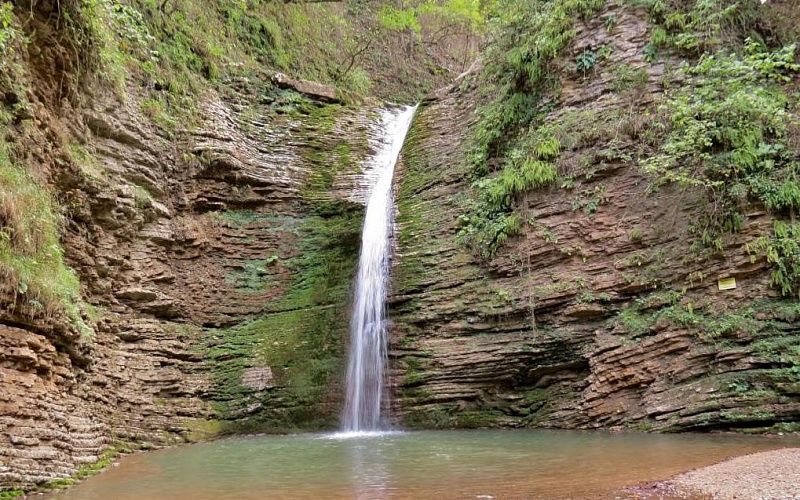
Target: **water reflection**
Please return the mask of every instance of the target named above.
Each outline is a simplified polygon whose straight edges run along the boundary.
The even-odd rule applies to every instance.
[[[437,500],[476,498],[614,499],[619,487],[639,482],[665,479],[674,474],[740,454],[800,444],[796,438],[775,439],[698,435],[652,435],[535,431],[401,432],[397,433],[341,434],[322,436],[265,436],[233,439],[125,457],[120,465],[52,497],[56,500],[177,500],[352,499],[433,498]]]
[[[359,500],[376,499],[382,500],[390,498],[391,484],[392,479],[389,460],[386,453],[384,444],[377,439],[367,439],[362,438],[346,441],[347,448],[346,453],[349,460],[351,481],[355,498]]]

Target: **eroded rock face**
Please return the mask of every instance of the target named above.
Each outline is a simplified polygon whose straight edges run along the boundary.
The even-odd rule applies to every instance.
[[[122,102],[99,91],[89,99],[62,102],[37,87],[33,76],[35,126],[21,136],[19,148],[42,152],[31,160],[60,200],[67,200],[67,227],[63,242],[66,258],[81,280],[84,298],[94,306],[93,336],[81,336],[64,317],[41,314],[4,284],[0,295],[0,490],[23,489],[72,476],[114,448],[147,448],[199,439],[223,432],[331,428],[338,419],[340,366],[343,362],[350,284],[355,270],[363,211],[364,159],[369,155],[377,118],[374,106],[348,107],[329,99],[315,100],[294,94],[288,104],[277,89],[265,97],[269,78],[226,82],[224,95],[209,94],[198,105],[198,124],[169,132],[142,115],[135,87]]]
[[[524,229],[489,261],[472,256],[458,241],[461,200],[471,190],[462,153],[480,94],[469,75],[453,87],[430,98],[420,109],[404,149],[399,174],[398,217],[399,235],[394,263],[391,301],[394,404],[405,425],[417,427],[534,426],[581,428],[626,426],[644,429],[707,429],[788,426],[800,415],[797,373],[797,301],[782,300],[769,283],[768,263],[749,254],[745,245],[771,230],[771,218],[758,206],[749,207],[743,231],[726,239],[720,252],[699,252],[690,248],[697,238],[689,229],[705,208],[702,194],[667,186],[652,190],[652,180],[636,163],[637,153],[650,138],[643,134],[649,122],[661,119],[656,108],[666,85],[683,85],[679,78],[665,74],[665,65],[645,63],[642,49],[649,39],[645,13],[615,6],[582,24],[563,64],[561,92],[548,121],[566,124],[572,134],[559,159],[560,174],[570,182],[533,192],[518,202]],[[581,75],[569,64],[579,53],[611,46],[612,62]],[[625,87],[619,84],[620,66],[643,75],[640,85]],[[610,33],[601,25],[605,15],[614,15],[619,25]],[[720,278],[736,278],[736,289],[718,290]]]
[[[79,464],[97,460],[107,444],[108,427],[102,422],[93,422],[84,402],[70,392],[77,383],[68,354],[57,351],[45,336],[23,329],[2,325],[0,329],[0,382],[3,390],[0,394],[0,411],[4,431],[0,440],[0,448],[4,461],[0,476],[3,484],[23,484],[31,482],[44,482],[74,474]]]

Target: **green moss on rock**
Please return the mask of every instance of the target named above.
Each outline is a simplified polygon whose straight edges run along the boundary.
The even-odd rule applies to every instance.
[[[348,202],[326,202],[325,214],[304,217],[297,229],[300,239],[298,257],[281,261],[294,277],[290,285],[276,298],[265,305],[263,314],[251,320],[227,329],[207,330],[205,348],[215,383],[212,397],[223,419],[219,430],[224,433],[253,432],[285,432],[333,427],[338,418],[339,379],[343,370],[344,348],[348,332],[348,308],[352,278],[355,272],[360,241],[360,230],[363,206]],[[260,370],[256,383],[246,383],[247,374]]]

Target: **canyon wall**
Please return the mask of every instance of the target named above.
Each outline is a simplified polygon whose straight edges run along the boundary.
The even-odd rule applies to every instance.
[[[225,433],[330,428],[337,424],[351,282],[355,270],[367,183],[362,169],[376,135],[377,103],[345,104],[332,88],[265,74],[233,79],[203,94],[196,123],[157,124],[146,112],[147,96],[130,84],[122,98],[99,81],[83,80],[64,69],[75,63],[48,21],[36,18],[30,29],[33,39],[16,61],[27,91],[16,97],[6,88],[6,102],[13,97],[28,104],[4,129],[14,163],[32,173],[32,180],[51,189],[64,214],[63,255],[81,283],[81,329],[62,311],[45,309],[23,282],[13,283],[13,268],[3,268],[8,278],[0,292],[0,491],[28,490],[36,486],[61,484],[104,464],[103,458],[118,452],[198,440]],[[58,80],[85,87],[58,87]]]
[[[575,22],[576,36],[556,65],[561,82],[545,122],[560,128],[559,178],[554,185],[524,194],[517,203],[523,228],[490,259],[472,254],[458,238],[471,191],[468,129],[478,120],[477,105],[487,99],[478,78],[468,75],[424,102],[409,134],[399,172],[397,256],[394,261],[391,300],[394,405],[406,427],[478,427],[491,426],[581,428],[623,427],[647,430],[773,429],[792,430],[800,414],[800,331],[796,323],[800,309],[796,297],[784,297],[771,285],[768,260],[748,247],[772,229],[772,218],[761,205],[747,205],[744,226],[713,251],[697,246],[696,224],[708,206],[700,189],[659,183],[637,161],[650,144],[664,142],[666,131],[648,127],[665,119],[659,109],[667,92],[684,85],[674,60],[647,61],[645,47],[651,39],[647,11],[610,3],[589,19]],[[607,47],[611,59],[587,71],[575,71],[575,57]],[[736,288],[723,290],[719,280],[735,279]],[[636,86],[619,76],[640,74]],[[610,30],[606,18],[616,22]]]

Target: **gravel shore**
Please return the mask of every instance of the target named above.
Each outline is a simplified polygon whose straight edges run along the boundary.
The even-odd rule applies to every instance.
[[[679,475],[668,481],[637,486],[628,489],[628,493],[639,499],[687,499],[740,500],[800,500],[800,448],[787,448],[737,457],[717,464],[701,468]]]

